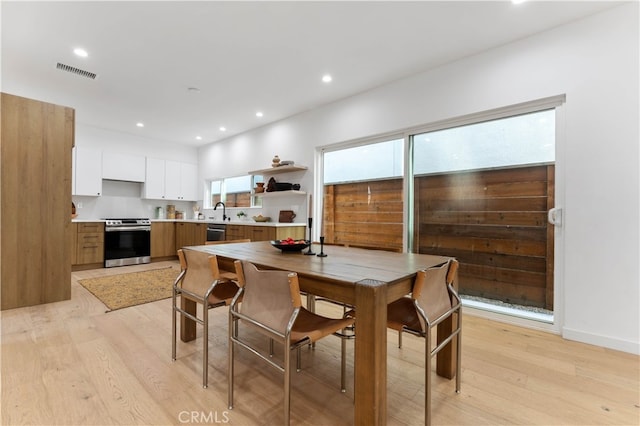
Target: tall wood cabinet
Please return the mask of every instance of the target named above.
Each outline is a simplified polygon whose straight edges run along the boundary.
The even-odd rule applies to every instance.
[[[72,244],[71,221],[71,192],[72,150],[74,143],[74,109],[1,93],[1,115],[0,226],[2,233],[0,248],[1,310],[71,299],[71,250]]]

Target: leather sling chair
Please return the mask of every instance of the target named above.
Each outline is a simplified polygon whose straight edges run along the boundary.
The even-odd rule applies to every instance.
[[[456,382],[455,389],[456,393],[460,393],[461,365],[461,300],[453,286],[458,267],[458,260],[451,260],[443,265],[423,270],[418,272],[410,296],[406,296],[389,304],[387,310],[387,326],[398,331],[399,347],[402,347],[402,333],[407,332],[425,338],[425,425],[431,425],[431,360],[439,351],[456,338]],[[449,336],[439,336],[440,343],[432,349],[432,329],[443,321],[453,315],[455,326]]]
[[[297,349],[297,369],[300,370],[300,348],[331,334],[341,337],[341,389],[345,390],[346,350],[346,339],[350,338],[339,332],[355,323],[353,318],[334,319],[315,314],[302,307],[302,302],[297,274],[285,271],[258,270],[255,265],[245,261],[235,261],[240,290],[230,305],[229,316],[229,359],[228,378],[229,382],[228,395],[229,409],[233,409],[234,367],[234,354],[236,346],[246,349],[284,374],[284,424],[288,425],[290,421],[290,390],[291,384],[290,355],[292,350]],[[250,340],[241,338],[238,332],[237,324],[255,330],[283,344],[284,354],[283,365],[278,364],[253,345]]]
[[[207,389],[208,381],[208,330],[209,332],[208,310],[212,308],[229,305],[239,289],[234,281],[236,277],[235,273],[223,272],[219,270],[216,256],[202,252],[184,248],[177,251],[181,267],[181,271],[173,286],[172,333],[172,361],[176,360],[177,323],[176,314],[186,317],[203,326],[203,387]],[[189,313],[182,308],[182,299],[186,299],[197,303],[202,306],[202,318],[197,317],[197,309],[195,314]]]

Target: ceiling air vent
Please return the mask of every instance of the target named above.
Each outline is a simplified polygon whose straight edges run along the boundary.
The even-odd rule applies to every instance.
[[[88,71],[84,70],[68,65],[60,63],[57,63],[57,64],[56,68],[60,70],[72,73],[81,76],[92,79],[94,79],[98,76],[96,74]]]

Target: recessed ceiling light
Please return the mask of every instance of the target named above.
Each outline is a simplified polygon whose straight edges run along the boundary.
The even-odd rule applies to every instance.
[[[188,92],[193,93],[199,93],[200,91],[200,89],[196,87],[188,87],[187,90]]]
[[[521,4],[525,2],[527,0],[511,0],[512,2],[512,4]]]
[[[200,136],[196,136],[196,138],[194,139],[198,140],[202,140],[202,137]]]
[[[256,117],[263,117],[263,113],[259,111],[257,112],[256,113]]]
[[[135,124],[137,125],[136,126],[141,128],[145,126],[144,123],[140,122],[139,122]]]
[[[327,74],[323,76],[322,79],[323,82],[328,83],[332,81],[332,76],[328,74]]]
[[[222,126],[218,129],[223,132],[227,130],[226,127]]]
[[[85,50],[81,48],[76,48],[73,50],[74,54],[75,54],[80,57],[88,57],[88,52]]]

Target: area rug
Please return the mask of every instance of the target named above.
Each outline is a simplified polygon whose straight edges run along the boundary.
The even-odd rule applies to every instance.
[[[79,280],[78,282],[108,307],[107,312],[168,298],[172,296],[172,286],[179,273],[178,268],[166,268],[140,272],[134,272],[109,276]]]

